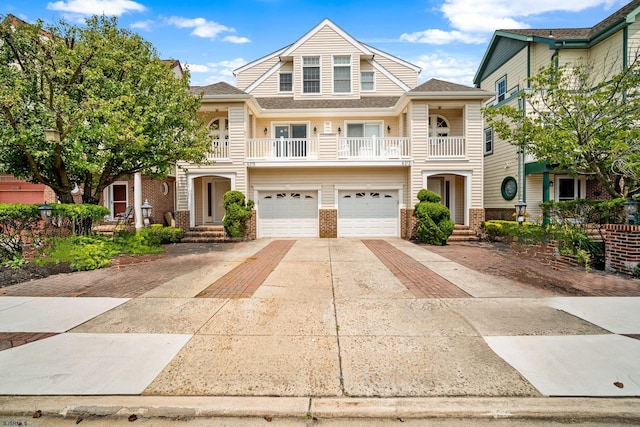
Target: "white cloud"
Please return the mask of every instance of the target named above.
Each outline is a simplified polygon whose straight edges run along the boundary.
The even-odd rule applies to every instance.
[[[46,9],[70,13],[70,16],[81,16],[100,15],[119,16],[125,13],[132,12],[142,12],[146,10],[145,6],[132,0],[69,0],[63,1],[49,2]]]
[[[147,31],[151,31],[151,28],[154,23],[154,21],[150,20],[144,20],[146,21],[141,21],[135,22],[130,24],[130,28],[135,29],[139,29]]]
[[[488,38],[496,29],[530,28],[525,18],[542,14],[562,11],[575,12],[598,6],[608,8],[620,5],[620,0],[566,0],[562,1],[554,0],[537,0],[532,2],[511,0],[445,0],[439,10],[449,22],[450,30],[434,29],[402,34],[400,39],[407,42],[434,44],[438,45],[459,42],[467,44],[473,44],[486,42]]]
[[[241,58],[217,62],[211,62],[204,64],[186,64],[185,67],[189,69],[191,73],[191,85],[198,86],[202,86],[220,82],[223,81],[233,85],[237,83],[232,71],[247,63],[247,61]]]
[[[178,28],[192,28],[191,36],[192,35],[203,38],[207,38],[214,40],[222,33],[235,33],[235,29],[223,25],[214,21],[210,21],[202,17],[194,18],[188,18],[173,16],[165,19],[165,22]],[[235,36],[236,35],[228,35],[221,40],[233,43],[247,43],[251,41],[248,38]]]
[[[236,44],[240,44],[249,43],[251,42],[251,40],[245,37],[240,37],[232,35],[223,38],[222,40],[228,42]]]
[[[481,58],[466,57],[458,55],[454,56],[441,51],[439,51],[433,54],[423,55],[410,61],[414,64],[417,65],[422,69],[420,82],[433,78],[469,86],[473,86],[473,79]]]
[[[425,43],[439,45],[447,44],[458,41],[469,44],[480,44],[486,42],[486,38],[477,36],[471,34],[458,31],[446,31],[435,29],[431,29],[423,31],[409,34],[406,33],[401,35],[400,39],[405,41],[412,42]]]

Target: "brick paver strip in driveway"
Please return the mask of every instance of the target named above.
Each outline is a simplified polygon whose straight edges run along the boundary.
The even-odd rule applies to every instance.
[[[57,333],[28,332],[14,332],[12,333],[0,333],[0,351],[15,347],[32,342],[42,339],[57,335]]]
[[[253,294],[278,264],[296,242],[295,240],[276,240],[269,244],[198,294],[196,297],[207,298],[246,298],[252,296]]]
[[[393,246],[384,240],[361,240],[382,262],[413,294],[417,298],[469,298],[470,295],[403,252]]]

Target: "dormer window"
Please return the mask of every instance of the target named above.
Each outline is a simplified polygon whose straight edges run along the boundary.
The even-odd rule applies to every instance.
[[[320,57],[303,57],[303,93],[320,93]]]
[[[341,55],[339,56],[333,56],[334,89],[333,87],[334,93],[351,93],[351,57],[348,55]]]
[[[373,91],[374,89],[374,72],[371,72],[367,71],[365,72],[361,72],[361,91]]]

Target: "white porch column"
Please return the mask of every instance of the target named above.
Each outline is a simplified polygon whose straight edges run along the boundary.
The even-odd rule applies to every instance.
[[[142,182],[141,173],[134,173],[134,208],[135,226],[136,230],[144,228],[141,206],[142,206]]]

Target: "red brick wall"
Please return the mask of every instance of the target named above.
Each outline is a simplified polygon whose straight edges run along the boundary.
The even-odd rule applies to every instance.
[[[172,177],[168,177],[162,180],[154,180],[144,176],[142,178],[142,203],[147,200],[152,207],[150,222],[152,223],[165,224],[164,217],[164,213],[169,212],[174,213],[175,209],[174,201],[175,199],[175,179]],[[134,201],[134,195],[133,180],[130,180],[128,188],[129,190],[129,200]],[[163,182],[167,184],[168,190],[167,194],[162,193]]]
[[[417,219],[413,215],[413,209],[401,209],[401,238],[407,239],[411,239],[415,238],[415,232],[417,225]]]
[[[251,240],[255,240],[257,237],[257,218],[256,211],[257,210],[253,209],[251,218],[247,221],[247,229],[246,231],[247,239]]]
[[[319,234],[320,238],[337,238],[337,209],[320,209],[319,214]]]
[[[632,274],[633,270],[640,262],[640,226],[628,225],[619,225],[609,224],[604,226],[605,234],[605,267],[606,271],[628,274]]]

